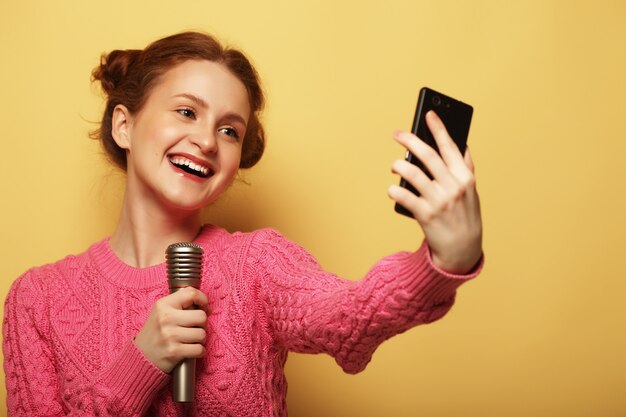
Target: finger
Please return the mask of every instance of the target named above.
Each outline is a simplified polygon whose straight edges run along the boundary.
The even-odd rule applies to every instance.
[[[429,129],[433,135],[442,157],[446,164],[450,166],[451,164],[458,163],[462,160],[462,156],[458,147],[450,135],[442,120],[440,118],[432,109],[426,115],[425,119]]]
[[[448,184],[454,181],[446,165],[441,157],[433,148],[411,133],[399,131],[394,134],[394,139],[409,150],[414,156],[420,160],[432,175],[435,180],[444,184]]]
[[[208,297],[201,290],[191,287],[185,287],[168,296],[169,305],[175,308],[180,309],[185,309],[193,307],[194,305],[204,309],[208,304]]]
[[[415,188],[420,194],[427,198],[434,194],[432,189],[435,184],[433,182],[419,167],[405,160],[396,160],[392,165],[392,172],[399,175]]]
[[[465,163],[472,173],[475,173],[475,166],[472,159],[470,152],[469,147],[467,147],[465,152],[464,159]]]
[[[435,112],[431,110],[426,115],[426,120],[438,146],[442,157],[446,164],[452,177],[459,183],[464,184],[468,182],[472,176],[472,172],[466,163],[463,156],[455,142],[450,136],[443,122]]]
[[[206,349],[203,344],[197,343],[184,343],[179,345],[177,349],[179,357],[184,358],[203,358],[206,354]]]
[[[399,204],[412,213],[414,218],[421,223],[423,219],[427,216],[430,211],[429,206],[424,199],[418,197],[410,191],[397,185],[393,185],[389,187],[387,192],[389,197],[394,201]]]
[[[178,341],[181,343],[188,343],[186,344],[194,343],[198,343],[203,344],[206,338],[206,331],[202,328],[180,328],[178,335]]]
[[[179,314],[177,316],[177,320],[176,324],[180,326],[187,327],[205,327],[207,322],[207,313],[203,310],[190,310],[179,310]]]
[[[202,328],[206,327],[207,321],[207,316],[204,310],[186,309],[188,310],[179,309],[169,306],[164,309],[162,309],[157,313],[156,318],[157,328],[164,330],[171,331],[178,328],[189,328],[198,327]]]

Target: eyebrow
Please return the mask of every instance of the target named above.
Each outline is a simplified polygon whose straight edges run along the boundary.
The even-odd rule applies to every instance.
[[[207,102],[201,98],[195,95],[187,93],[182,93],[174,96],[175,97],[179,97],[186,98],[192,101],[199,106],[204,108],[208,108],[209,106]]]
[[[188,93],[182,93],[174,96],[175,97],[180,97],[188,99],[195,103],[197,105],[205,109],[210,108],[207,102],[201,98],[195,95]],[[244,128],[247,128],[247,123],[245,119],[240,115],[236,113],[231,112],[226,115],[225,118],[237,121],[243,124]]]
[[[243,117],[236,113],[227,113],[229,114],[225,115],[224,119],[229,120],[235,121],[240,123],[243,125],[244,129],[247,129],[247,123]]]

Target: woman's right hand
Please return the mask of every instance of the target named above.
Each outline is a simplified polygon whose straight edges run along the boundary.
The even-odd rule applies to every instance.
[[[188,358],[199,358],[205,354],[204,342],[206,337],[206,331],[208,298],[203,292],[192,287],[186,287],[155,302],[148,318],[135,339],[135,344],[152,363],[165,373],[170,373],[175,366],[182,360]],[[191,309],[194,305],[200,309]]]

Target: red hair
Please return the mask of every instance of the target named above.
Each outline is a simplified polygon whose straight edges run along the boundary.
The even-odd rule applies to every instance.
[[[250,168],[260,160],[265,147],[265,139],[263,127],[259,120],[259,114],[264,105],[264,97],[257,72],[243,53],[238,50],[222,46],[216,39],[207,34],[196,32],[183,32],[155,41],[143,50],[116,50],[102,55],[100,65],[92,71],[92,82],[99,81],[107,97],[106,107],[99,128],[89,134],[93,139],[100,140],[105,151],[110,160],[121,169],[126,170],[126,151],[118,146],[111,134],[113,109],[120,104],[126,106],[131,113],[137,113],[144,105],[152,89],[165,72],[184,61],[192,59],[200,59],[219,63],[227,67],[246,87],[251,108],[251,113],[243,143],[240,168]]]

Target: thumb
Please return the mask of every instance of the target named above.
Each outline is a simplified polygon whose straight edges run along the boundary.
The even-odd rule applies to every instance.
[[[191,287],[185,287],[171,294],[171,305],[176,308],[181,309],[187,309],[196,306],[203,308],[208,307],[208,297],[201,290]]]

